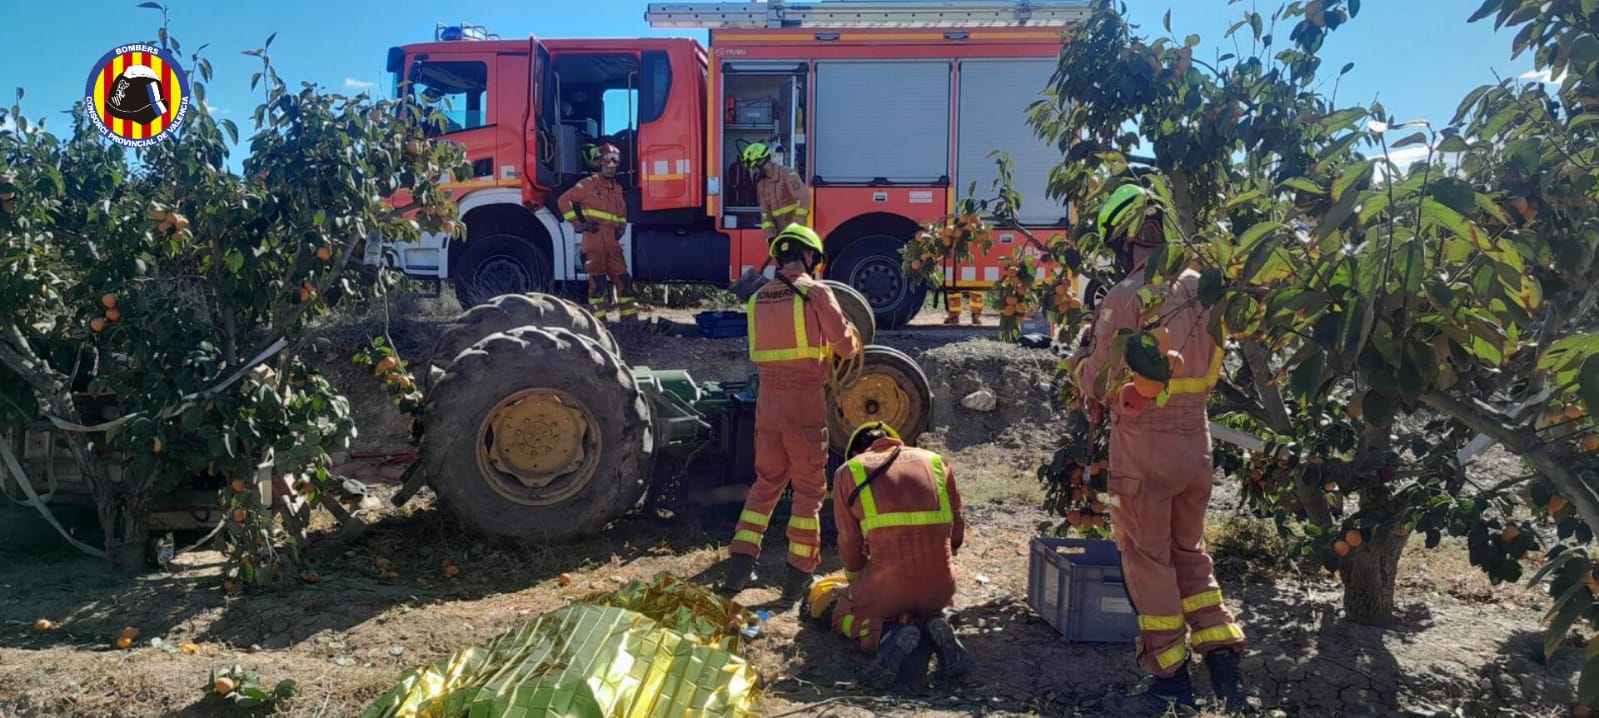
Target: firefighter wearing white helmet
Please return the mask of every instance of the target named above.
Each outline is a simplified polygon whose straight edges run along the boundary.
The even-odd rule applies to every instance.
[[[773,161],[771,148],[763,143],[752,143],[744,148],[741,154],[742,162],[757,179],[756,191],[761,213],[761,227],[768,241],[776,237],[778,230],[791,224],[810,226],[811,202],[809,188],[795,170]]]

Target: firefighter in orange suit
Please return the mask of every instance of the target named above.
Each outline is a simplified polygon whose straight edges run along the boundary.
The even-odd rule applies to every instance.
[[[960,498],[952,471],[939,454],[905,445],[890,425],[873,421],[859,427],[848,442],[848,461],[835,474],[833,500],[839,548],[845,569],[843,578],[832,576],[818,580],[809,592],[803,614],[827,625],[875,655],[867,670],[867,680],[881,687],[891,682],[920,646],[929,646],[938,658],[938,677],[948,679],[964,674],[968,657],[943,612],[953,606],[956,585],[952,561],[963,543],[965,530]]]
[[[793,224],[809,226],[811,205],[809,189],[795,170],[773,161],[771,148],[763,143],[752,143],[744,148],[741,154],[744,164],[757,178],[756,192],[760,208],[762,230],[769,242],[778,234],[778,229]]]
[[[983,291],[968,291],[950,290],[946,296],[946,304],[947,316],[943,324],[950,325],[958,324],[962,308],[962,293],[966,298],[966,303],[970,310],[971,322],[973,326],[981,326],[981,317],[984,307]]]
[[[833,365],[829,357],[851,358],[861,349],[858,337],[829,288],[809,275],[822,256],[822,242],[812,230],[793,223],[776,237],[768,251],[779,266],[775,279],[764,284],[747,302],[751,360],[760,368],[755,423],[755,485],[750,489],[731,546],[723,590],[735,595],[749,580],[774,508],[787,486],[793,486],[792,514],[787,527],[789,570],[783,587],[786,601],[801,598],[820,559],[820,526],[817,518],[826,489],[825,465],[827,454],[825,386]]]
[[[589,276],[589,305],[596,318],[604,321],[613,310],[622,322],[637,321],[638,307],[634,302],[632,280],[627,268],[620,240],[627,224],[625,200],[621,186],[616,179],[620,164],[620,151],[615,145],[603,144],[597,150],[599,172],[580,181],[557,199],[564,220],[570,222],[581,235],[580,249],[584,262],[584,270]],[[613,283],[616,293],[615,303],[609,301]]]
[[[1168,285],[1146,289],[1164,297],[1159,322],[1169,331],[1170,345],[1187,359],[1168,385],[1169,399],[1165,404],[1125,407],[1112,400],[1130,372],[1122,361],[1108,368],[1106,383],[1097,379],[1110,362],[1112,341],[1118,332],[1144,329],[1139,293],[1146,290],[1143,278],[1147,262],[1165,241],[1161,218],[1147,191],[1134,184],[1116,189],[1099,215],[1099,232],[1116,251],[1118,265],[1127,275],[1102,300],[1092,333],[1092,344],[1076,353],[1078,383],[1092,401],[1111,406],[1109,503],[1127,589],[1139,616],[1138,663],[1156,677],[1150,691],[1130,697],[1131,708],[1160,714],[1172,703],[1193,708],[1194,696],[1188,673],[1190,652],[1204,656],[1215,695],[1237,709],[1247,700],[1238,665],[1246,637],[1225,605],[1202,537],[1212,485],[1211,441],[1206,403],[1218,377],[1223,352],[1208,331],[1210,312],[1197,301],[1199,274],[1189,269]]]

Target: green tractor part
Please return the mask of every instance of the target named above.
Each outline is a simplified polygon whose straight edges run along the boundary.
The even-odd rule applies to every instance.
[[[576,319],[587,312],[574,304],[548,295],[530,295],[525,299],[498,298],[465,314],[445,335],[430,360],[434,375],[418,426],[421,459],[395,502],[404,503],[425,480],[443,505],[473,532],[486,537],[551,543],[594,534],[637,505],[648,492],[660,492],[676,480],[689,500],[740,494],[754,479],[754,422],[758,376],[744,382],[700,382],[683,370],[626,366],[605,326]],[[829,432],[836,455],[855,426],[874,419],[887,422],[912,442],[931,424],[931,396],[928,381],[914,361],[892,348],[868,345],[859,379],[830,398]],[[510,313],[493,307],[510,307],[525,314],[530,306],[558,322],[505,328]],[[860,334],[872,336],[869,312]]]

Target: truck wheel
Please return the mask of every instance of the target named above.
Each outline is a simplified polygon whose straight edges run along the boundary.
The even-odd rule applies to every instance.
[[[534,292],[547,292],[551,286],[551,261],[544,251],[522,237],[509,234],[496,234],[469,238],[460,259],[451,269],[453,287],[458,301],[463,308],[472,308],[500,295]]]
[[[524,326],[565,329],[593,340],[615,356],[621,357],[621,351],[611,333],[586,310],[574,303],[549,294],[529,293],[500,295],[463,313],[454,320],[435,342],[419,375],[425,392],[431,385],[431,366],[446,369],[460,352],[492,334]]]
[[[521,327],[488,336],[461,353],[429,394],[423,409],[422,468],[442,505],[476,535],[549,544],[593,534],[635,506],[646,489],[654,454],[651,408],[628,368],[613,354],[590,339],[560,328]]]
[[[831,288],[844,314],[857,329],[863,345],[872,344],[875,340],[875,317],[869,304],[859,291],[848,285],[834,280],[823,280],[823,283]]]
[[[922,309],[928,289],[926,283],[910,279],[903,273],[899,251],[904,243],[902,239],[883,234],[871,234],[851,242],[839,255],[828,275],[853,287],[865,297],[874,314],[877,327],[891,330],[903,327]]]
[[[891,347],[873,345],[867,347],[862,374],[853,386],[829,398],[830,412],[828,428],[830,447],[837,454],[845,454],[849,437],[860,425],[870,421],[884,421],[896,430],[907,443],[914,442],[927,427],[930,419],[932,402],[930,383],[921,369],[909,356]]]

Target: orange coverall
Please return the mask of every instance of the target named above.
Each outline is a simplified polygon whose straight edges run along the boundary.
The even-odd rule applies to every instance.
[[[589,303],[595,316],[604,321],[609,310],[615,308],[624,321],[637,318],[637,307],[633,302],[631,280],[620,243],[620,237],[627,224],[625,200],[620,183],[596,173],[580,181],[558,198],[558,206],[565,221],[579,224],[583,218],[599,225],[595,232],[583,232],[580,245],[585,271],[590,277]],[[607,303],[609,291],[596,284],[596,278],[605,277],[615,286],[618,298],[614,305]],[[583,215],[580,220],[576,205],[581,205]]]
[[[748,494],[729,552],[759,557],[761,543],[772,513],[788,484],[793,486],[792,516],[787,527],[788,549],[787,562],[800,571],[812,573],[820,562],[820,526],[817,518],[826,488],[827,432],[826,428],[825,383],[831,370],[830,355],[852,356],[858,349],[858,339],[829,288],[803,272],[781,270],[781,274],[806,294],[804,300],[778,278],[764,284],[747,303],[751,358],[760,369],[755,424],[755,483]]]
[[[780,229],[794,223],[809,226],[810,200],[808,188],[794,169],[773,162],[769,165],[773,170],[773,176],[762,176],[755,187],[761,212],[761,227],[768,241],[772,240]]]
[[[898,439],[882,438],[835,473],[833,499],[839,546],[849,583],[841,589],[832,612],[832,629],[858,642],[866,651],[876,653],[884,621],[901,621],[935,615],[952,605],[956,589],[952,560],[963,543],[965,526],[953,473],[936,453],[903,445]],[[848,499],[883,464],[897,447],[900,453],[890,467],[861,490],[852,505]]]
[[[1095,323],[1092,351],[1079,366],[1079,382],[1092,400],[1112,406],[1109,491],[1113,533],[1121,555],[1126,586],[1139,617],[1138,661],[1146,671],[1165,678],[1174,674],[1188,654],[1188,643],[1200,655],[1218,647],[1244,645],[1245,636],[1224,603],[1203,538],[1203,527],[1212,487],[1212,450],[1206,401],[1218,378],[1223,351],[1208,333],[1209,311],[1197,302],[1199,273],[1187,270],[1170,286],[1153,290],[1167,295],[1159,311],[1169,332],[1170,347],[1184,355],[1183,371],[1168,384],[1169,399],[1163,408],[1151,404],[1136,416],[1119,412],[1112,399],[1122,386],[1126,366],[1110,366],[1106,389],[1096,379],[1108,361],[1112,339],[1119,330],[1138,331],[1142,305],[1137,295],[1143,285],[1141,268],[1108,292]]]

